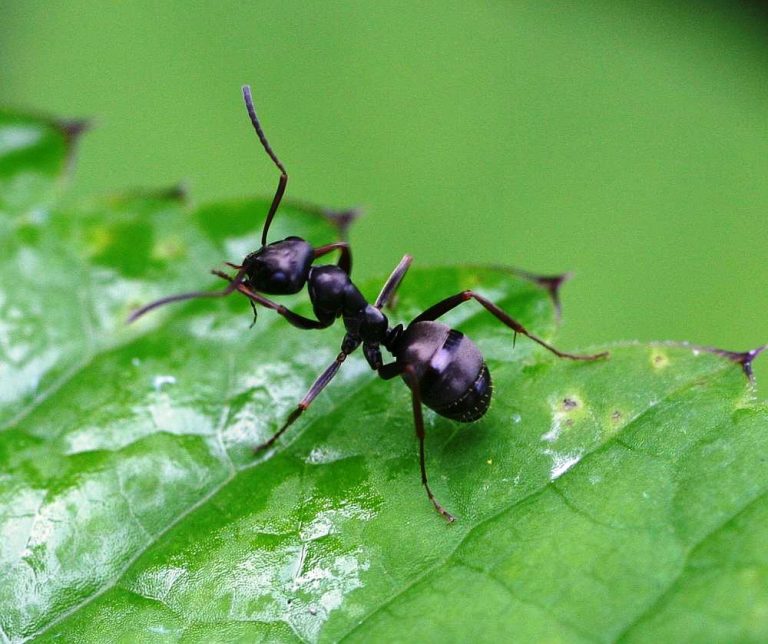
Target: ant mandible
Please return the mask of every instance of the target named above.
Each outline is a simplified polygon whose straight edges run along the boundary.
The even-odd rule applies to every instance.
[[[298,236],[267,244],[269,228],[285,192],[288,176],[285,168],[270,146],[255,112],[249,86],[243,86],[242,92],[251,122],[264,149],[280,172],[280,179],[263,227],[260,249],[247,255],[240,264],[226,264],[237,271],[233,277],[215,269],[213,274],[229,283],[222,291],[182,293],[159,299],[133,312],[129,323],[158,307],[174,302],[199,298],[227,296],[236,291],[249,298],[255,314],[257,305],[272,309],[298,329],[320,329],[329,327],[341,316],[346,330],[338,356],[315,381],[301,401],[274,435],[256,447],[255,451],[267,449],[296,421],[334,377],[347,357],[361,345],[368,365],[385,381],[400,375],[411,391],[414,422],[419,445],[419,460],[422,483],[430,500],[438,512],[450,523],[455,519],[437,500],[429,487],[425,465],[423,404],[444,417],[461,422],[472,422],[482,417],[489,408],[492,392],[490,372],[479,349],[467,336],[436,320],[464,302],[474,300],[515,333],[524,335],[560,358],[590,361],[606,357],[607,352],[589,355],[572,354],[561,351],[530,332],[491,301],[469,289],[441,300],[417,316],[405,327],[401,324],[392,327],[382,310],[393,298],[412,261],[411,255],[405,255],[385,283],[374,303],[370,304],[351,280],[351,253],[348,243],[341,241],[314,248]],[[302,316],[264,296],[296,294],[306,285],[316,320]],[[341,251],[337,264],[314,266],[315,260],[336,250]],[[381,346],[394,357],[394,361],[384,364]]]

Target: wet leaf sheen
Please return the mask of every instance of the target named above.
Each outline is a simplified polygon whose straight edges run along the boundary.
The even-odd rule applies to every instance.
[[[586,364],[559,361],[521,337],[513,349],[511,333],[471,302],[447,318],[477,341],[487,358],[495,383],[495,400],[485,419],[465,426],[427,413],[427,464],[435,493],[459,521],[449,526],[434,512],[420,485],[408,390],[400,381],[379,382],[356,355],[274,452],[256,460],[249,449],[273,432],[338,348],[342,331],[299,332],[265,310],[251,331],[249,305],[240,298],[167,307],[126,328],[127,311],[162,294],[214,285],[205,271],[226,259],[236,261],[255,246],[264,202],[217,204],[193,212],[174,191],[98,200],[74,210],[54,205],[73,131],[38,119],[0,113],[0,427],[0,641],[185,641],[542,641],[765,640],[768,636],[768,466],[768,416],[737,365],[721,356],[672,345],[613,345],[607,362]],[[442,296],[475,287],[546,338],[556,329],[553,307],[546,289],[504,270],[457,268],[420,269],[416,260],[392,317],[403,322]],[[318,244],[335,239],[335,228],[318,215],[286,205],[277,220],[273,238],[299,234]],[[361,284],[366,295],[374,297],[382,280]],[[297,296],[290,304],[308,314],[307,300]]]

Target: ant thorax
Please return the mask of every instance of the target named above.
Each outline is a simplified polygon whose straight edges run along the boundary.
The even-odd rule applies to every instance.
[[[363,343],[383,343],[387,337],[388,327],[388,320],[385,314],[380,310],[371,304],[367,304],[363,309],[359,311],[353,316],[343,318],[347,332],[359,338]]]

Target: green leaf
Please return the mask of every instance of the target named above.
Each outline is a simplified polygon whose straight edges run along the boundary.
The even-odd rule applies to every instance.
[[[420,484],[409,392],[401,382],[377,380],[357,354],[272,453],[256,459],[250,448],[272,434],[339,348],[341,328],[301,333],[267,310],[250,331],[251,309],[241,297],[166,306],[126,328],[128,311],[163,294],[217,286],[206,270],[255,249],[266,202],[228,203],[192,210],[176,191],[96,200],[77,209],[50,208],[68,154],[65,135],[40,120],[6,115],[0,122],[0,177],[9,190],[2,202],[2,282],[0,297],[0,641],[285,641],[608,640],[762,640],[768,637],[768,567],[763,545],[768,537],[768,413],[733,358],[678,345],[613,344],[607,362],[576,363],[558,359],[521,337],[514,346],[510,331],[472,302],[445,317],[475,340],[486,356],[495,384],[494,402],[483,420],[467,426],[427,413],[427,466],[433,490],[458,520],[449,526],[435,513]],[[541,285],[502,268],[412,268],[404,282],[393,318],[406,321],[438,299],[470,287],[483,293],[537,333],[552,338],[557,322],[550,295]],[[276,220],[273,238],[295,234],[321,245],[336,238],[333,222],[301,207],[285,206]],[[283,300],[307,315],[312,310],[303,296]],[[361,284],[365,294],[373,299],[383,279]]]

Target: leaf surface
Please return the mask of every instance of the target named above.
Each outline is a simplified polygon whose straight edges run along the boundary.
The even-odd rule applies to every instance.
[[[175,190],[95,200],[76,209],[59,209],[55,199],[70,149],[67,132],[40,119],[5,115],[0,118],[2,284],[0,298],[0,641],[226,641],[517,640],[759,640],[768,637],[768,580],[766,576],[768,415],[737,364],[721,355],[674,345],[614,344],[608,362],[576,363],[558,359],[512,333],[472,302],[444,318],[478,342],[494,378],[495,401],[482,421],[466,426],[427,413],[427,466],[433,490],[459,521],[449,526],[433,511],[420,484],[409,392],[400,381],[378,381],[357,354],[272,453],[256,458],[250,448],[272,434],[340,347],[340,325],[321,332],[300,332],[265,310],[250,331],[250,306],[239,297],[166,306],[126,328],[128,311],[163,294],[218,286],[206,270],[255,249],[266,201],[232,202],[192,210]],[[551,339],[557,327],[552,299],[542,285],[501,268],[412,268],[403,284],[393,319],[406,321],[440,298],[467,288],[477,289],[540,335]],[[299,234],[317,245],[334,240],[338,231],[324,216],[287,205],[276,220],[272,239]],[[284,300],[305,315],[312,311],[304,296]],[[360,285],[372,300],[384,279]]]

